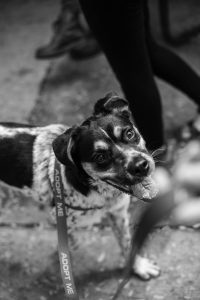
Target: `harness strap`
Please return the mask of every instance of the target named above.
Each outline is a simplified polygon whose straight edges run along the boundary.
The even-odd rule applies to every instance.
[[[67,220],[65,208],[64,194],[64,190],[61,176],[60,163],[55,158],[54,177],[54,181],[53,186],[55,203],[56,207],[57,230],[58,238],[58,249],[61,273],[63,283],[66,296],[66,299],[73,300],[79,300],[78,294],[75,285],[73,275],[70,254],[68,245],[67,232]]]

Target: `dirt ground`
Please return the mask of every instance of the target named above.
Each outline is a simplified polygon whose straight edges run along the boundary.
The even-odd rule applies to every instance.
[[[48,42],[51,34],[51,29],[50,25],[57,15],[59,8],[58,2],[51,0],[2,0],[0,4],[0,106],[0,120],[23,122],[27,121],[38,124],[46,124],[58,122],[73,124],[80,121],[91,112],[94,102],[108,91],[113,90],[121,92],[120,88],[103,54],[95,58],[80,62],[72,61],[68,55],[53,61],[38,61],[34,59],[34,52],[38,46]],[[57,252],[57,241],[56,230],[50,219],[47,211],[33,202],[30,196],[9,189],[3,186],[0,194],[1,202],[0,227],[0,300],[60,300],[65,298],[61,280]],[[145,283],[134,276],[121,295],[120,299],[155,300],[200,300],[200,294],[200,246],[200,235],[198,230],[187,229],[183,230],[170,228],[165,226],[153,232],[142,251],[159,264],[163,273],[158,278]],[[98,225],[89,229],[80,230],[76,235],[78,248],[72,250],[74,269],[77,285],[82,299],[93,300],[107,300],[114,292],[123,273],[123,263],[120,252],[113,235],[108,226],[101,230]],[[194,116],[196,109],[186,96],[169,86],[165,82],[157,81],[163,101],[165,126],[167,130],[181,125]],[[199,21],[200,6],[198,0],[186,1],[172,1],[172,17],[173,31],[176,32]],[[183,57],[200,73],[200,39],[198,35],[183,47],[173,49]],[[157,1],[152,1],[151,5],[154,34],[159,41],[163,42],[160,30],[157,7]],[[138,203],[132,211],[132,216],[137,215],[144,204]],[[98,215],[94,223],[100,224]]]

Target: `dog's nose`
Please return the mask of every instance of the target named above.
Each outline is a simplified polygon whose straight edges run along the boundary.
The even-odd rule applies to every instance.
[[[148,173],[150,168],[149,163],[145,158],[138,158],[136,159],[130,163],[129,162],[128,168],[129,169],[127,169],[130,174],[138,177],[146,176]]]

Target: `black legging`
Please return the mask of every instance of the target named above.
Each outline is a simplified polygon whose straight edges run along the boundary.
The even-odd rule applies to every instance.
[[[184,92],[194,100],[200,108],[200,78],[184,61],[171,51],[157,44],[152,37],[149,28],[149,21],[148,10],[146,0],[80,0],[82,8],[89,25],[94,33],[115,73],[128,100],[136,122],[147,143],[148,148],[153,149],[159,148],[164,144],[162,114],[161,99],[153,75],[154,74],[170,83]]]

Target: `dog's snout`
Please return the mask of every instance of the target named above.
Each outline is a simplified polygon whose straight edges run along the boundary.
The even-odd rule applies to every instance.
[[[145,176],[148,174],[150,167],[149,162],[144,158],[138,158],[134,159],[131,163],[129,163],[128,167],[128,171],[130,174],[138,177]]]

